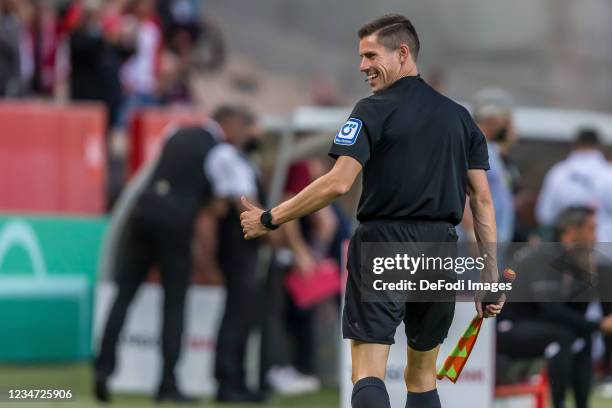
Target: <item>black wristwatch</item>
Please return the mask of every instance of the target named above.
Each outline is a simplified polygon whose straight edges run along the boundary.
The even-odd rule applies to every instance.
[[[266,228],[270,230],[275,230],[280,227],[279,226],[272,223],[272,217],[271,210],[267,210],[262,213],[262,214],[260,218],[260,221],[262,225]]]

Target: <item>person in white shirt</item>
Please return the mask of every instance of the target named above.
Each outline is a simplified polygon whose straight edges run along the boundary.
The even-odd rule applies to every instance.
[[[612,168],[601,151],[601,145],[599,137],[596,131],[592,129],[582,129],[578,134],[572,151],[566,159],[553,166],[546,175],[543,184],[536,207],[536,218],[541,227],[550,227],[558,215],[562,210],[571,206],[588,206],[596,209],[598,222],[597,233],[598,242],[612,242]]]

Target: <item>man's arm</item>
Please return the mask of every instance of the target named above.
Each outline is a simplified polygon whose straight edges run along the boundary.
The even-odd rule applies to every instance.
[[[485,171],[480,169],[468,170],[468,191],[470,208],[472,213],[473,226],[476,239],[479,244],[495,244],[497,239],[495,212],[494,206],[490,191],[488,182]]]
[[[295,196],[275,207],[271,211],[273,224],[279,225],[304,216],[316,211],[328,205],[337,198],[349,191],[362,168],[361,164],[350,156],[340,156],[331,170],[314,181]],[[246,210],[240,215],[245,238],[250,239],[260,236],[269,231],[261,224],[260,219],[263,210],[250,203],[247,199],[243,197],[242,201]]]
[[[349,191],[362,168],[361,164],[351,157],[347,156],[340,156],[334,166],[329,172],[317,179],[292,198],[280,204],[272,209],[272,222],[278,225],[304,216],[312,213],[328,205],[336,199]]]
[[[481,282],[498,282],[497,257],[497,251],[496,242],[497,236],[495,216],[495,211],[485,170],[477,169],[472,169],[468,171],[468,186],[469,202],[472,215],[475,236],[479,246],[480,252],[487,260],[485,268],[481,271]],[[482,305],[482,299],[486,293],[477,293],[475,301],[476,309],[480,316],[490,317],[498,314],[503,306],[504,300],[502,299],[495,304],[490,304],[483,312]]]

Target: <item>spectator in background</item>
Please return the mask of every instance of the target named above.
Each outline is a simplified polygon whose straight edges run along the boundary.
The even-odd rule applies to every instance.
[[[521,189],[521,175],[519,167],[510,154],[513,147],[518,141],[518,133],[512,128],[499,135],[497,141],[499,148],[499,153],[505,169],[506,179],[512,194],[514,195],[518,194]]]
[[[160,95],[166,103],[190,103],[192,99],[189,82],[190,74],[194,60],[194,50],[201,33],[200,10],[199,2],[195,0],[158,0],[157,8],[164,34],[164,41],[166,45],[162,57],[161,64]]]
[[[0,0],[0,96],[9,97],[15,97],[24,95],[26,90],[23,72],[24,67],[22,63],[22,47],[26,45],[24,34],[25,32],[22,20],[19,15],[19,0]]]
[[[600,137],[594,129],[585,128],[580,130],[575,140],[573,149],[567,158],[551,168],[545,177],[536,208],[536,217],[545,234],[550,231],[551,221],[565,208],[576,205],[588,206],[596,210],[598,222],[597,229],[598,253],[597,262],[600,276],[605,279],[612,275],[612,170],[602,151]],[[604,359],[605,380],[608,384],[612,383],[612,372],[610,360],[612,359],[612,337],[604,337],[605,350]],[[603,301],[602,308],[604,314],[612,313],[612,303]],[[612,388],[609,384],[606,389]],[[608,285],[611,281],[605,281]]]
[[[284,325],[294,345],[289,365],[278,362],[268,370],[266,377],[269,386],[277,392],[283,394],[298,394],[317,391],[321,385],[316,375],[316,363],[318,351],[316,327],[317,305],[306,308],[299,307],[290,294],[283,288],[285,305]],[[338,249],[334,245],[342,241],[335,239],[342,219],[332,206],[327,206],[309,216],[290,222],[283,226],[285,237],[285,245],[291,250],[292,258],[284,262],[292,273],[300,273],[307,276],[313,273],[320,261],[325,258],[335,258]],[[312,181],[326,172],[324,166],[317,158],[294,163],[289,169],[284,200],[296,195]]]
[[[28,23],[28,31],[31,41],[31,55],[33,68],[31,88],[33,93],[40,96],[53,96],[57,82],[57,66],[58,50],[61,34],[59,20],[57,13],[57,1],[53,0],[31,0],[32,10],[31,18]]]
[[[155,0],[130,0],[127,7],[128,14],[124,18],[122,24],[132,27],[136,31],[135,52],[124,64],[121,71],[121,79],[127,99],[122,112],[121,123],[126,124],[132,110],[142,107],[158,105],[160,101],[159,94],[159,78],[160,58],[163,44],[161,31],[155,7]]]
[[[506,372],[508,367],[501,367],[504,358],[519,359],[543,358],[547,360],[553,404],[555,408],[565,407],[566,388],[571,383],[577,408],[587,408],[592,374],[591,349],[591,335],[599,330],[606,334],[612,334],[612,315],[608,315],[599,321],[588,321],[585,315],[588,304],[579,302],[563,303],[565,295],[583,287],[585,267],[581,260],[584,251],[572,251],[576,249],[587,249],[587,258],[592,257],[595,243],[596,218],[593,210],[587,207],[568,207],[558,215],[555,224],[557,244],[545,244],[535,248],[526,247],[515,255],[513,267],[519,273],[512,292],[522,294],[521,298],[533,298],[533,302],[512,301],[512,293],[497,321],[498,374]]]
[[[76,100],[88,100],[101,101],[107,106],[108,124],[111,129],[119,126],[119,112],[124,100],[119,74],[122,63],[134,52],[134,38],[130,33],[122,30],[120,16],[122,11],[121,6],[116,0],[105,3],[101,0],[85,0],[73,5],[71,13],[76,14],[75,21],[75,26],[69,36],[71,69],[70,82],[71,99]]]
[[[193,47],[199,36],[201,31],[200,1],[196,0],[158,0],[157,7],[163,29],[165,41],[172,45],[179,37],[187,37]]]
[[[493,200],[497,225],[497,243],[512,243],[515,224],[515,211],[510,178],[502,156],[502,147],[506,146],[506,152],[510,145],[507,141],[516,139],[512,115],[512,108],[513,104],[511,95],[500,89],[488,88],[480,91],[474,96],[472,111],[476,123],[487,139],[487,144],[490,168],[486,173]],[[461,225],[463,235],[473,230],[473,217],[467,205]],[[467,241],[475,241],[475,236],[468,236]]]
[[[159,386],[155,399],[161,402],[194,402],[179,391],[175,371],[181,349],[184,324],[184,311],[187,289],[191,281],[192,265],[192,242],[195,218],[202,207],[216,208],[219,199],[236,202],[242,194],[256,200],[256,186],[248,165],[228,141],[236,143],[245,139],[251,124],[245,120],[241,110],[229,107],[220,109],[212,116],[219,121],[210,120],[201,127],[190,127],[178,129],[167,137],[157,161],[150,163],[126,190],[122,201],[130,204],[118,205],[129,215],[127,221],[119,226],[121,232],[114,259],[110,261],[113,277],[117,283],[118,291],[108,316],[95,365],[95,392],[97,400],[106,401],[111,399],[106,384],[114,370],[116,362],[116,348],[129,306],[153,264],[159,265],[164,296],[162,334],[163,363]],[[111,222],[117,225],[123,214],[114,214]],[[231,112],[221,116],[222,111]]]
[[[193,57],[191,47],[190,40],[184,37],[181,37],[174,42],[175,47],[165,48],[162,52],[160,60],[159,85],[159,95],[161,103],[174,104],[190,104],[192,101],[192,95],[190,81],[193,64]]]
[[[579,131],[576,137],[572,151],[566,159],[554,165],[545,176],[536,207],[536,218],[540,225],[549,230],[559,213],[566,207],[579,205],[589,206],[597,209],[598,223],[597,238],[599,242],[612,242],[612,170],[601,150],[601,144],[599,136],[594,129],[585,128]]]

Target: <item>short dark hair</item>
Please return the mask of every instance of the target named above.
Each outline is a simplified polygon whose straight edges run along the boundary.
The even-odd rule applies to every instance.
[[[378,41],[390,50],[394,50],[400,47],[401,44],[407,44],[415,61],[417,60],[420,47],[420,43],[418,35],[413,25],[409,19],[399,14],[386,14],[363,25],[358,32],[359,39],[369,36],[373,34],[377,34]]]
[[[230,119],[239,118],[243,119],[246,123],[251,123],[255,121],[255,116],[249,108],[239,105],[233,105],[225,104],[227,105],[222,105],[215,109],[212,115],[212,117],[215,121],[220,123]]]
[[[601,144],[600,138],[598,133],[596,129],[590,128],[584,128],[579,130],[574,143],[576,147],[599,147]]]
[[[569,229],[583,226],[587,221],[587,219],[595,214],[595,209],[587,206],[574,206],[563,209],[556,219],[555,226],[555,235],[557,240],[561,239],[561,235]]]

